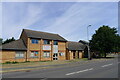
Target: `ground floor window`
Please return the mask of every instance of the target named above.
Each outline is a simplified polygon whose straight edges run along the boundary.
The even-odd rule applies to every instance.
[[[22,51],[16,51],[16,53],[15,57],[18,58],[24,58],[24,52]]]
[[[53,60],[58,60],[58,53],[54,53],[53,56]]]
[[[62,52],[59,53],[60,56],[64,56],[64,53]]]
[[[44,51],[44,55],[42,56],[46,57],[50,57],[50,51]]]
[[[31,51],[30,57],[34,58],[38,58],[38,53],[39,55],[38,51]]]

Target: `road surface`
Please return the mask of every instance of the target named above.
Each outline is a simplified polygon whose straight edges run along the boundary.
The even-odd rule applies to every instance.
[[[64,65],[60,66],[56,66],[52,68],[44,69],[33,70],[27,71],[14,72],[4,73],[2,75],[3,78],[118,78],[118,73],[119,69],[118,68],[118,64],[120,63],[117,58],[112,58],[114,59],[103,60],[91,61],[93,60],[89,61],[84,61],[86,62],[82,64],[79,62],[71,64]]]

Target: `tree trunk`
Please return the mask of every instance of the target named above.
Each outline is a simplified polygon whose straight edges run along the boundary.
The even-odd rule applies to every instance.
[[[106,53],[104,53],[104,57],[106,58]]]

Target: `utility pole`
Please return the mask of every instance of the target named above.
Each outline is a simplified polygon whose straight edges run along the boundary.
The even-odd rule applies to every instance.
[[[88,50],[88,60],[91,60],[90,50],[89,43],[89,33],[88,28],[92,25],[88,25],[87,28],[87,34],[88,46],[87,44]]]

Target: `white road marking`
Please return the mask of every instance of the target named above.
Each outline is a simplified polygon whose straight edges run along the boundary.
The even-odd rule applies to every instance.
[[[79,73],[89,71],[94,69],[92,68],[88,69],[87,69],[79,71],[66,74],[66,75],[70,75]]]
[[[101,66],[102,67],[106,67],[114,64],[112,63],[110,64],[109,64]]]

